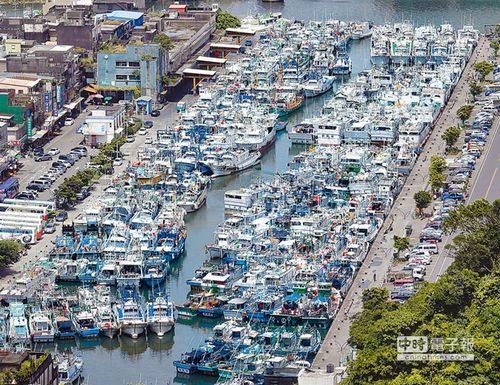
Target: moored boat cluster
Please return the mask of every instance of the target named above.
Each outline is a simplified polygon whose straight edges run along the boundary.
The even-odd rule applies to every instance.
[[[316,144],[315,148],[293,157],[286,171],[269,180],[224,193],[225,220],[216,229],[213,242],[205,246],[208,259],[187,282],[191,291],[185,303],[174,305],[161,287],[167,279],[170,264],[183,256],[187,234],[184,218],[204,205],[212,178],[232,174],[254,166],[275,141],[277,130],[286,128],[286,116],[303,106],[306,99],[332,90],[336,76],[348,75],[353,67],[346,50],[349,40],[370,36],[369,26],[330,22],[303,24],[279,19],[258,28],[257,39],[240,55],[230,58],[215,80],[200,85],[198,101],[188,106],[179,104],[179,118],[174,126],[158,130],[155,138],[89,208],[64,228],[50,254],[39,261],[36,268],[44,271],[43,282],[32,275],[25,280],[25,290],[3,296],[11,301],[10,318],[25,324],[24,340],[105,336],[112,337],[120,333],[136,338],[150,331],[160,336],[173,329],[175,309],[179,318],[203,317],[223,320],[211,337],[175,362],[178,372],[217,375],[226,380],[260,381],[266,369],[304,369],[320,347],[323,332],[328,328],[394,201],[457,81],[478,37],[473,30],[426,29],[409,27],[388,26],[375,28],[372,58],[377,67],[360,73],[352,80],[342,85],[324,106],[321,115],[289,128],[289,138],[296,143]],[[95,285],[94,289],[79,288],[73,302],[53,290],[54,280]],[[422,40],[431,52],[446,35],[446,50],[426,61],[416,60],[415,45]],[[409,40],[411,49],[393,48],[383,55],[377,47],[394,41]],[[37,298],[37,307],[24,308],[14,300]],[[147,302],[137,294],[139,287],[150,287],[153,293]],[[117,286],[119,295],[113,298],[109,286]],[[36,284],[39,292],[28,287]]]

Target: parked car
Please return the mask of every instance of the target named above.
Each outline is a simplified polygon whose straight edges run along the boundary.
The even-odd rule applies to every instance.
[[[57,160],[52,163],[51,167],[60,168],[62,167],[67,168],[65,164],[65,162],[64,164],[61,160]]]
[[[146,135],[147,133],[147,132],[146,128],[142,127],[138,130],[138,135]]]
[[[51,148],[48,152],[47,150],[47,154],[52,155],[50,156],[55,156],[60,154],[60,150],[57,148]]]
[[[36,181],[32,181],[27,185],[27,189],[30,190],[34,190],[40,192],[45,190],[49,187],[49,183],[44,181],[38,180],[34,180]]]
[[[152,110],[151,112],[151,116],[156,117],[160,116],[160,110]]]
[[[72,118],[66,118],[64,122],[65,127],[66,126],[70,126],[74,124],[74,119]]]
[[[83,200],[89,196],[90,196],[90,188],[88,187],[83,187],[80,192],[79,191],[76,195],[76,197],[78,201],[82,201]]]
[[[72,157],[68,155],[60,155],[59,157],[59,161],[61,161],[66,162],[71,164],[69,165],[73,165],[75,163],[75,159]]]
[[[121,166],[123,163],[123,162],[122,158],[115,158],[113,162],[113,167]]]
[[[48,154],[43,154],[38,156],[37,156],[34,158],[36,162],[45,161],[47,161],[52,160],[52,156]]]
[[[56,215],[55,220],[58,222],[62,222],[68,219],[68,215],[66,211],[61,211]]]
[[[144,121],[143,126],[148,129],[153,127],[153,122],[151,121]]]
[[[35,156],[38,156],[44,154],[44,150],[43,147],[37,147],[33,149],[33,152]]]
[[[129,143],[133,143],[135,140],[135,136],[133,135],[128,135],[126,139],[126,142]]]
[[[81,154],[82,158],[84,156],[87,156],[88,152],[87,148],[83,146],[78,146],[71,149],[71,152],[73,152]]]
[[[54,222],[47,222],[45,226],[44,231],[47,234],[51,234],[55,232],[56,231],[56,227]]]
[[[23,200],[36,200],[37,196],[35,195],[34,191],[24,191],[20,193],[14,198],[18,199]]]

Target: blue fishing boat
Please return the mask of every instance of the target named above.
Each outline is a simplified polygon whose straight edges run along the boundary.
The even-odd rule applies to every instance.
[[[100,332],[95,315],[89,310],[75,309],[71,312],[71,316],[77,335],[82,338],[94,338],[98,337]]]
[[[154,257],[150,257],[146,259],[144,269],[142,281],[147,287],[153,288],[158,287],[164,283],[168,274],[168,268],[169,264],[158,258]]]
[[[69,318],[63,315],[55,316],[55,322],[56,334],[57,338],[62,339],[74,339],[76,336],[76,329],[73,321]]]

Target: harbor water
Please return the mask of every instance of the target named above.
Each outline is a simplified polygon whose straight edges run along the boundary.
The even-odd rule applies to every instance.
[[[180,321],[176,323],[174,331],[161,338],[151,335],[134,340],[124,337],[112,339],[78,340],[74,342],[61,342],[56,345],[41,348],[59,351],[71,350],[83,357],[85,383],[115,385],[140,383],[147,384],[210,384],[216,381],[209,378],[192,376],[184,378],[176,374],[173,361],[202,341],[215,325],[214,321],[196,319],[192,321]],[[422,1],[418,2],[381,0],[377,1],[286,0],[283,4],[266,4],[258,0],[220,0],[220,6],[239,16],[262,12],[282,12],[285,17],[293,17],[304,20],[333,18],[345,20],[367,20],[377,23],[392,22],[404,19],[412,20],[418,23],[439,23],[448,22],[459,25],[472,23],[480,29],[485,25],[497,22],[500,11],[500,2],[496,0],[470,1]],[[305,148],[291,147],[286,132],[280,132],[274,148],[263,157],[261,164],[237,175],[216,179],[211,186],[206,205],[186,218],[188,234],[185,255],[173,264],[166,284],[175,303],[184,302],[189,287],[186,282],[202,264],[205,259],[205,244],[213,240],[213,232],[217,225],[222,222],[224,209],[223,200],[224,191],[246,186],[260,178],[270,178],[277,172],[285,170],[291,156]],[[369,40],[352,43],[349,54],[353,62],[353,74],[370,67]],[[307,117],[317,115],[329,94],[310,100],[304,108],[290,117],[289,124],[293,125]],[[155,7],[164,7],[161,2],[156,2]]]

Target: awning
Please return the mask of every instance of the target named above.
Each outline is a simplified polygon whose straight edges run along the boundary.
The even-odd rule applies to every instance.
[[[98,90],[91,85],[88,85],[86,86],[81,90],[86,91],[92,93],[98,93]]]
[[[74,101],[70,103],[63,106],[65,108],[69,110],[73,110],[74,109],[81,104],[81,102],[84,100],[81,96]]]
[[[40,130],[36,132],[36,134],[31,137],[30,140],[33,141],[37,140],[41,138],[45,135],[47,134],[48,130]]]

